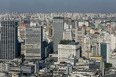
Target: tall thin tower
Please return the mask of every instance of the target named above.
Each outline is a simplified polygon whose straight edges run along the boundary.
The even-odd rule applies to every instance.
[[[62,17],[54,17],[53,21],[54,33],[53,45],[53,49],[56,54],[58,51],[58,45],[59,43],[63,38],[64,24],[64,18]]]
[[[17,22],[14,20],[5,20],[1,21],[1,45],[0,56],[0,60],[4,61],[8,61],[13,59],[17,57],[18,57],[18,43],[17,34],[17,30],[18,22]]]

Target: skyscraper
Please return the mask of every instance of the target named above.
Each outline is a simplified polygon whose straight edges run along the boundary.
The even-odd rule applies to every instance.
[[[21,44],[21,54],[24,54],[25,50],[25,35],[26,31],[25,33],[26,29],[26,25],[28,24],[22,23],[21,23],[19,27],[18,25],[18,39]]]
[[[102,57],[103,61],[108,62],[109,62],[110,52],[110,43],[101,43],[100,46],[100,53]]]
[[[54,17],[53,21],[54,33],[53,45],[53,49],[56,54],[58,51],[58,44],[63,38],[64,24],[64,18],[60,17]]]
[[[80,43],[80,44],[82,48],[82,56],[85,56],[84,45],[84,32],[82,27],[76,27],[75,32],[75,41]],[[87,53],[88,53],[88,52],[87,51]]]
[[[25,42],[26,50],[25,55],[27,59],[42,59],[44,56],[43,45],[42,41],[43,37],[42,34],[43,36],[42,32],[43,34],[42,27],[37,26],[33,26],[29,27],[31,26],[26,26],[26,38]]]
[[[14,20],[3,20],[5,21],[1,21],[1,45],[0,58],[1,60],[6,61],[14,59],[14,58],[18,57],[18,45],[17,32],[18,22]]]

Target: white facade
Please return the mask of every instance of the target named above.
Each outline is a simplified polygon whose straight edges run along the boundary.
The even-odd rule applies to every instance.
[[[9,71],[10,65],[6,63],[0,63],[0,72],[4,72]]]
[[[36,26],[36,23],[32,22],[31,21],[30,26]]]
[[[79,44],[75,45],[67,45],[59,44],[58,47],[58,61],[65,61],[72,55],[76,57],[76,58],[80,58],[80,45]]]
[[[111,47],[109,43],[107,43],[107,62],[109,62],[109,59],[111,55],[111,51],[110,53],[111,50],[110,49]]]
[[[111,51],[113,51],[116,47],[116,36],[115,36],[112,34],[110,35],[111,39]]]
[[[72,34],[71,30],[67,30],[63,32],[63,39],[68,40],[72,40]]]
[[[87,22],[80,22],[79,21],[78,26],[83,26],[84,25],[89,26],[89,23]]]
[[[67,29],[69,29],[69,25],[65,23],[64,24],[64,30]]]

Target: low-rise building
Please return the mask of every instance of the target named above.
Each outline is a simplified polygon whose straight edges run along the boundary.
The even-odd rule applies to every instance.
[[[58,46],[58,61],[65,61],[72,55],[77,58],[80,58],[80,44],[77,42],[70,42],[66,44],[64,43],[60,43]]]

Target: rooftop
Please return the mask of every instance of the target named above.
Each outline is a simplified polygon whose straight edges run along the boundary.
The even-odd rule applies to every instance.
[[[61,40],[59,44],[70,45],[76,45],[80,43],[78,42],[77,42],[70,40]]]
[[[64,17],[55,17],[52,19],[64,19]]]

